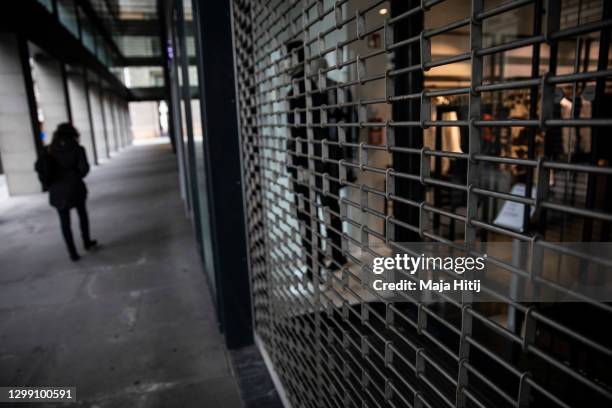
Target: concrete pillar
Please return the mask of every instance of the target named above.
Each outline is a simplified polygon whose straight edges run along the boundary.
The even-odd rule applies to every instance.
[[[106,98],[105,100],[108,111],[107,123],[111,122],[109,129],[112,129],[112,133],[109,133],[109,144],[113,147],[111,151],[115,152],[119,150],[117,134],[116,117],[114,106],[114,100],[113,95],[109,92],[105,94]]]
[[[113,112],[113,116],[115,128],[115,132],[117,146],[117,150],[121,150],[124,146],[123,139],[123,129],[121,125],[119,104],[119,100],[117,96],[111,95],[110,99]]]
[[[80,136],[80,143],[86,150],[89,163],[92,164],[96,162],[96,159],[93,135],[89,116],[87,96],[85,81],[81,70],[77,71],[69,71],[67,79],[68,90],[72,116],[72,124],[79,130]]]
[[[133,124],[132,118],[130,114],[129,107],[129,103],[126,107],[126,115],[128,130],[128,140],[130,145],[132,145],[134,141],[134,137]]]
[[[122,147],[121,136],[121,128],[119,125],[120,123],[118,119],[117,98],[111,94],[109,98],[109,103],[112,110],[114,129],[115,127],[115,139],[116,147],[117,151],[120,151]]]
[[[10,195],[15,195],[41,192],[41,186],[33,167],[37,157],[23,72],[19,55],[19,50],[16,36],[7,34],[0,34],[0,152],[3,170],[5,174],[8,191]]]
[[[116,109],[118,125],[120,130],[119,134],[120,136],[120,144],[123,149],[127,146],[126,139],[126,133],[123,112],[123,103],[121,99],[117,99],[116,102]]]
[[[114,123],[112,106],[111,103],[111,96],[109,92],[105,91],[101,93],[102,97],[102,102],[107,132],[107,141],[110,153],[117,151],[116,138],[115,131],[116,131]]]
[[[133,144],[133,135],[132,131],[130,115],[129,110],[129,103],[126,102],[124,105],[123,114],[125,123],[126,135],[126,141],[128,146]]]
[[[126,146],[128,146],[131,144],[130,139],[130,129],[129,124],[128,109],[127,107],[128,103],[124,101],[122,104],[122,108],[121,110],[124,127],[125,133]]]
[[[95,141],[98,158],[98,163],[102,162],[109,158],[109,152],[106,140],[106,134],[105,121],[103,115],[103,109],[100,88],[98,83],[90,80],[89,87],[89,95],[91,107]],[[88,79],[94,77],[88,74]]]
[[[128,145],[132,145],[133,143],[133,139],[132,122],[129,109],[129,103],[126,103],[125,106],[124,114],[126,119],[126,125],[128,141]]]
[[[32,51],[34,55],[34,79],[38,94],[38,106],[43,115],[43,121],[42,128],[45,134],[45,144],[48,145],[51,141],[53,133],[59,124],[65,122],[69,121],[65,92],[60,63],[35,47],[33,47]]]
[[[121,101],[120,110],[120,115],[122,123],[124,138],[124,143],[126,147],[129,146],[129,129],[126,114],[126,103],[125,101]]]

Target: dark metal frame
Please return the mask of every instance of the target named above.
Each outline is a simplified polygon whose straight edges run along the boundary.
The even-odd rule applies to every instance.
[[[193,2],[196,34],[201,112],[204,132],[204,155],[206,164],[207,197],[209,201],[212,245],[214,270],[216,281],[216,298],[221,327],[224,333],[228,348],[234,349],[253,343],[250,290],[248,269],[241,169],[239,165],[241,158],[234,72],[234,62],[230,0],[211,1],[197,0]]]

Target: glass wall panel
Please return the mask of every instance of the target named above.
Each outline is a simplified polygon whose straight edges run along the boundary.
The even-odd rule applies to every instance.
[[[109,65],[109,63],[110,59],[109,54],[104,38],[99,32],[96,36],[96,53],[98,58],[100,62],[107,66]]]
[[[195,48],[195,40],[193,36],[188,29],[188,31],[187,29],[188,35],[186,39],[186,43],[187,53],[189,57],[192,57],[196,55]]]
[[[196,49],[195,42],[191,0],[181,0],[184,13],[182,21],[179,12],[175,9],[172,14],[172,40],[173,46],[172,71],[172,85],[177,91],[172,94],[178,96],[180,103],[174,104],[180,111],[177,117],[180,123],[176,137],[181,139],[184,148],[185,178],[188,182],[189,196],[194,226],[198,238],[205,270],[212,288],[215,288],[214,266],[212,262],[212,247],[210,237],[211,232],[208,216],[210,212],[208,204],[203,131],[201,116],[199,96],[197,92],[198,86],[198,70],[195,64]],[[187,75],[183,74],[183,69],[187,67]],[[185,91],[188,86],[189,92]]]
[[[149,66],[145,67],[127,67],[124,69],[125,83],[127,87],[159,87],[164,86],[164,81],[163,68],[158,66]]]
[[[78,26],[78,21],[75,6],[73,0],[57,0],[58,16],[60,22],[74,35],[78,38],[79,37]]]
[[[81,8],[78,8],[79,18],[81,22],[81,38],[83,45],[95,55],[96,53],[96,49],[95,38],[91,28],[91,23],[86,15]]]
[[[198,86],[198,79],[197,66],[193,65],[192,65],[188,67],[189,81],[190,87],[193,88]]]
[[[160,40],[158,36],[116,36],[115,41],[125,57],[141,57],[160,56],[161,54]]]

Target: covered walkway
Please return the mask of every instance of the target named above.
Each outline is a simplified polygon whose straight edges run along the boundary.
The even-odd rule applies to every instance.
[[[176,160],[168,144],[129,147],[103,166],[96,167],[86,180],[90,191],[89,207],[92,235],[103,244],[97,252],[86,253],[78,246],[83,259],[75,264],[69,260],[61,238],[57,216],[42,194],[8,198],[0,203],[0,385],[51,385],[76,386],[79,405],[100,407],[135,406],[240,406],[238,384],[230,366],[230,360],[215,322],[214,310],[196,251],[192,228],[186,218],[178,189]],[[73,230],[78,238],[78,221],[73,214]]]

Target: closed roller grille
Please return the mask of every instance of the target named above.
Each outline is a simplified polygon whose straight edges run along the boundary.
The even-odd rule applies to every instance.
[[[561,242],[610,241],[612,214],[610,151],[610,31],[612,20],[609,1],[366,1],[282,1],[234,0],[233,23],[255,330],[293,407],[600,407],[612,405],[612,338],[608,331],[612,306],[569,292],[576,304],[520,303],[499,292],[499,302],[387,302],[367,287],[367,256],[387,256],[400,248],[400,242],[435,241],[452,247],[475,248],[479,242],[536,242],[553,249]],[[497,218],[508,202],[523,209],[515,225],[506,225]],[[497,266],[520,276],[530,272],[508,259],[493,259]],[[521,257],[519,244],[513,258]]]

